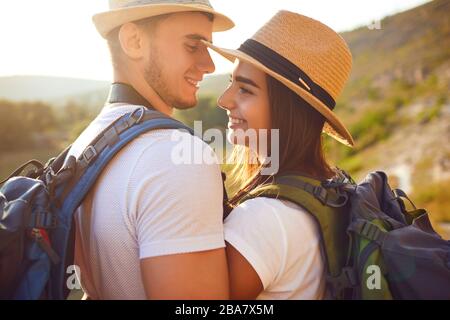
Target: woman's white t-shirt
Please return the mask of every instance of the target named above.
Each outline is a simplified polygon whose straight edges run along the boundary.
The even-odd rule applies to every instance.
[[[257,298],[262,300],[269,299],[323,299],[325,295],[325,269],[322,255],[318,225],[312,216],[302,208],[288,201],[259,197],[244,202],[234,209],[227,218],[224,226],[225,240],[235,247],[254,269],[262,282],[264,289]]]

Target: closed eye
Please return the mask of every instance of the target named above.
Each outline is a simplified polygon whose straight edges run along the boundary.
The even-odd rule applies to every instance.
[[[189,52],[193,53],[197,51],[198,50],[198,46],[186,45],[187,48]]]
[[[240,93],[245,94],[252,94],[254,93],[250,91],[243,87],[240,87],[239,90]]]

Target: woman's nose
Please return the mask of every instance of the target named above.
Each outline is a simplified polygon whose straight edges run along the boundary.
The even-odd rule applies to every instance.
[[[218,102],[218,106],[226,110],[230,110],[234,108],[234,104],[230,94],[230,88],[227,88],[224,93],[219,97]]]

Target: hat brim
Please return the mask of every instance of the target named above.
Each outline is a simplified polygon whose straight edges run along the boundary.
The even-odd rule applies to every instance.
[[[207,6],[195,4],[148,4],[146,5],[116,9],[105,12],[99,13],[93,16],[93,21],[99,33],[105,38],[109,32],[122,25],[129,22],[136,21],[154,16],[172,13],[183,12],[191,12],[189,11],[210,13],[214,15],[213,30],[215,32],[225,31],[234,27],[234,23],[231,19]]]
[[[257,60],[242,51],[217,47],[209,42],[202,40],[205,45],[232,62],[233,62],[237,59],[247,62],[276,79],[282,83],[297,94],[313,107],[326,118],[326,120],[323,131],[341,143],[350,147],[354,147],[354,141],[351,135],[342,122],[337,117],[326,105],[306,90],[289,80],[270,69]]]

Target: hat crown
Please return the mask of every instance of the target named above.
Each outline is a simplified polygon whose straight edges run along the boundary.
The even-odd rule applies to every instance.
[[[110,9],[117,9],[130,7],[147,5],[168,4],[182,4],[199,5],[203,5],[212,8],[212,6],[208,0],[109,0],[109,5]]]
[[[352,59],[350,51],[346,43],[339,34],[327,26],[320,22],[311,18],[295,13],[287,11],[280,11],[260,29],[256,33],[252,38],[262,44],[276,52],[294,64],[303,71],[318,84],[323,88],[336,100],[342,91],[351,71]]]

